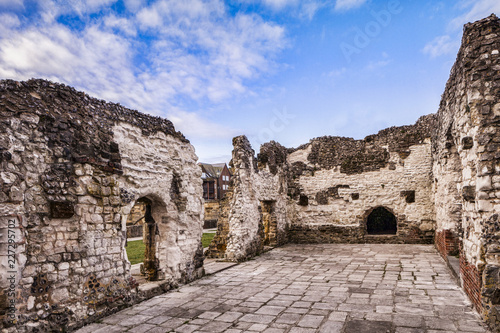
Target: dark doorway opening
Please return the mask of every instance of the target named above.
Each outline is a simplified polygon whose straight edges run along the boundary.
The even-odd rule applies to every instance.
[[[378,235],[397,234],[397,220],[395,216],[390,211],[383,207],[377,207],[370,213],[367,219],[367,233],[370,235]]]

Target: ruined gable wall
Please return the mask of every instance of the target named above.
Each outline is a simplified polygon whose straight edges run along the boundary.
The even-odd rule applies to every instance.
[[[244,136],[233,138],[232,168],[233,172],[230,189],[221,203],[221,209],[217,232],[206,254],[209,257],[224,258],[230,260],[240,261],[259,254],[263,249],[264,245],[274,245],[286,243],[286,207],[287,203],[286,190],[286,149],[277,143],[271,142],[263,145],[257,159],[248,139]]]
[[[289,154],[288,162],[293,168],[289,194],[294,201],[290,204],[291,218],[290,239],[294,242],[399,242],[409,243],[432,242],[435,216],[433,205],[432,180],[432,159],[430,147],[430,133],[435,120],[434,115],[422,117],[414,126],[392,127],[362,140],[334,137],[325,137],[314,139],[308,144],[300,147]],[[370,211],[379,206],[385,207],[395,215],[398,222],[397,235],[388,237],[370,237],[366,235],[366,220]]]
[[[498,329],[500,320],[498,309],[500,302],[500,240],[498,214],[500,207],[500,173],[499,156],[500,132],[499,128],[500,112],[500,20],[494,15],[474,23],[465,25],[461,47],[442,98],[438,115],[439,123],[433,139],[434,173],[438,183],[436,195],[436,206],[438,217],[438,234],[449,233],[461,247],[460,256],[461,275],[464,288],[479,310],[492,326]],[[447,238],[442,236],[436,240]]]
[[[125,230],[127,215],[136,200],[144,195],[153,202],[153,217],[158,226],[158,234],[155,238],[158,263],[158,278],[163,280],[164,290],[202,274],[201,231],[202,218],[201,199],[201,173],[196,165],[194,149],[180,133],[176,132],[168,120],[153,117],[90,97],[69,87],[41,80],[18,82],[7,80],[0,82],[0,160],[1,166],[0,217],[1,223],[2,269],[16,272],[9,282],[3,273],[0,282],[2,289],[0,297],[2,322],[10,326],[11,311],[17,316],[19,330],[70,328],[148,296],[139,291],[130,275],[130,267],[125,250]],[[17,244],[15,262],[10,266],[7,249],[10,220],[16,224],[13,229]],[[13,281],[15,297],[6,294]],[[8,308],[14,303],[15,309]]]

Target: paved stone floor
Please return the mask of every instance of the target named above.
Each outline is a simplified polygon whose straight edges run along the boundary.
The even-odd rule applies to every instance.
[[[401,333],[488,332],[471,306],[465,295],[455,283],[443,261],[432,246],[418,245],[344,245],[289,245],[275,249],[256,258],[186,285],[176,290],[143,302],[81,329],[77,333],[148,332],[228,332],[264,332],[269,333],[288,332]]]

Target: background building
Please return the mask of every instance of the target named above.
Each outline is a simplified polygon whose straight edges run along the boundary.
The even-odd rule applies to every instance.
[[[209,164],[205,163],[199,163],[202,169],[203,191],[203,196],[204,200],[218,200],[222,199],[229,188],[231,178],[231,174],[228,168],[226,163]]]

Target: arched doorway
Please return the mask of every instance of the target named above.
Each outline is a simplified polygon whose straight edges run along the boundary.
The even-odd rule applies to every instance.
[[[134,261],[129,255],[129,260],[132,264],[132,275],[140,274],[142,277],[136,277],[136,279],[139,283],[144,280],[153,281],[158,279],[158,275],[159,261],[157,257],[157,244],[158,227],[153,215],[153,202],[144,196],[136,201],[132,208],[127,222],[129,225],[127,228],[127,248],[129,243],[136,242],[140,244],[134,244],[134,248],[128,251],[139,250],[139,258]],[[132,236],[129,231],[131,220],[132,228],[141,227],[140,234]]]
[[[397,233],[397,220],[394,214],[384,207],[377,207],[371,211],[367,218],[366,222],[367,232],[370,235],[389,235]]]

